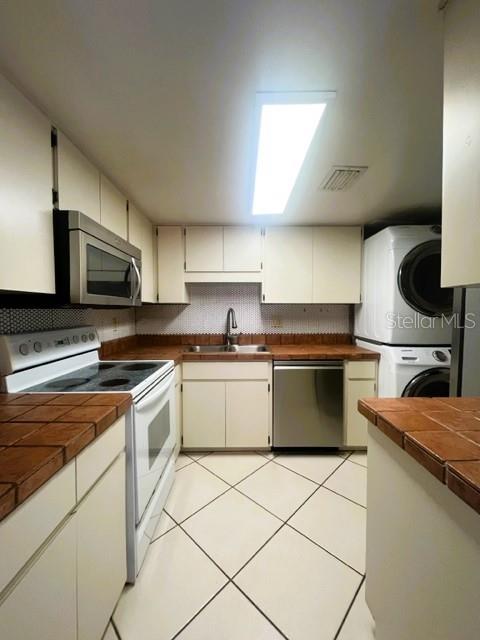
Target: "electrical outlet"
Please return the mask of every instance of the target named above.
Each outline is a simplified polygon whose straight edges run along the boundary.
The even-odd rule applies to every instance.
[[[280,328],[283,326],[283,322],[281,318],[279,317],[273,317],[271,323],[272,328]]]

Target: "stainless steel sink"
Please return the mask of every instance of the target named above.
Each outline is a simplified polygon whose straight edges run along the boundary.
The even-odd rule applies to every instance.
[[[187,349],[188,352],[201,353],[223,353],[227,352],[236,353],[254,353],[269,352],[268,346],[264,345],[194,345]]]

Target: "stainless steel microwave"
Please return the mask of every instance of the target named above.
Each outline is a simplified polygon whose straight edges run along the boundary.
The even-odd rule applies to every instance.
[[[106,306],[141,306],[141,251],[137,248],[82,213],[77,211],[54,210],[53,218],[54,226],[55,273],[57,297],[62,304],[78,304]]]

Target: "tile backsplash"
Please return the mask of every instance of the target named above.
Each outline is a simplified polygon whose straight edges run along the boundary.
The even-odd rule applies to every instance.
[[[229,307],[233,307],[236,314],[238,328],[235,332],[266,334],[279,333],[351,333],[350,305],[318,305],[260,304],[260,286],[256,284],[220,284],[189,284],[190,305],[179,304],[146,306],[136,310],[136,334],[216,334],[225,332],[226,316]]]
[[[229,307],[233,307],[236,313],[238,328],[235,332],[262,334],[303,333],[335,333],[342,334],[351,332],[350,305],[320,305],[260,304],[260,286],[256,284],[223,284],[189,284],[190,305],[149,305],[136,309],[59,308],[39,309],[20,309],[0,308],[0,332],[9,334],[71,327],[91,324],[97,327],[101,342],[138,334],[216,334],[225,332],[226,316]]]
[[[135,311],[131,309],[100,309],[86,308],[14,309],[0,308],[0,334],[11,334],[87,325],[95,325],[102,342],[135,334]]]

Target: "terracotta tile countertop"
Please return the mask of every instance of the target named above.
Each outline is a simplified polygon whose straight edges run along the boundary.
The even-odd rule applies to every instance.
[[[415,459],[439,480],[444,483],[465,502],[480,514],[480,398],[463,398],[376,398],[359,400],[358,410],[383,433]]]
[[[375,360],[379,359],[379,354],[350,344],[321,345],[309,344],[302,345],[295,344],[291,345],[268,345],[269,351],[257,353],[237,353],[233,352],[221,353],[201,353],[189,352],[189,345],[165,345],[137,346],[116,352],[108,356],[104,356],[105,360],[172,359],[177,364],[182,362],[201,361],[260,361],[283,360],[324,360],[329,359],[352,360]]]
[[[81,393],[55,394],[10,394],[0,393],[0,520],[11,512],[89,444],[125,413],[131,404],[131,395],[124,393],[94,394]]]

